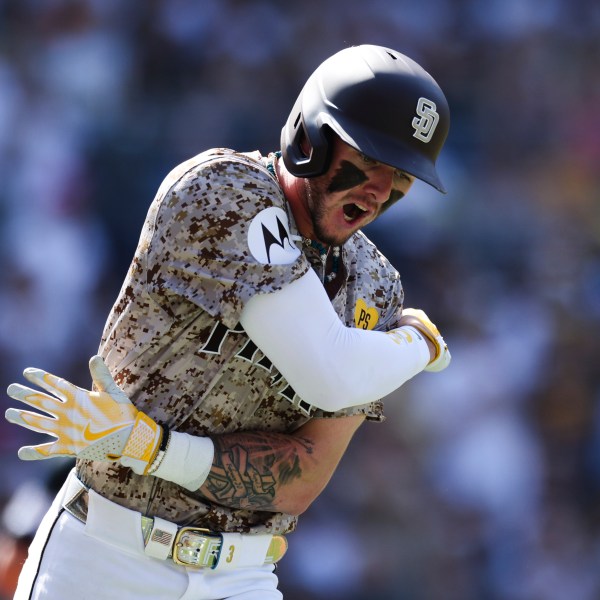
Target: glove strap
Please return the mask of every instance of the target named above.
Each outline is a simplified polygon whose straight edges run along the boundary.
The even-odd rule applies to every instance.
[[[123,450],[121,457],[126,457],[126,463],[122,461],[137,472],[147,474],[148,469],[155,459],[159,451],[164,434],[161,426],[140,410],[136,416],[131,433]],[[133,463],[137,463],[137,469],[135,469]]]

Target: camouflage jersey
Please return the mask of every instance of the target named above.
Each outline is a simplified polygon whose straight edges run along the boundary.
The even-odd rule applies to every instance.
[[[303,245],[269,159],[256,152],[243,154],[224,149],[212,149],[179,165],[164,180],[149,210],[133,261],[104,328],[100,351],[114,377],[138,408],[171,429],[203,437],[242,431],[292,432],[312,418],[331,418],[361,413],[371,420],[383,420],[381,401],[334,413],[323,413],[298,396],[278,371],[238,325],[242,308],[251,295],[275,291],[299,278],[311,267],[322,277],[322,265],[318,251]],[[139,476],[117,463],[77,461],[80,480],[110,500],[150,516],[156,516],[184,525],[203,527],[216,531],[285,533],[294,529],[297,518],[287,514],[243,509],[232,509],[210,502],[201,494],[152,476]],[[345,279],[331,303],[346,326],[386,330],[393,327],[404,297],[398,273],[361,232],[357,232],[342,246],[340,276]]]

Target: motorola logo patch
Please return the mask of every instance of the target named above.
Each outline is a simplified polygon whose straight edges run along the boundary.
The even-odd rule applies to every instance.
[[[276,207],[269,207],[257,214],[251,222],[248,233],[248,244],[251,254],[259,263],[280,265],[293,263],[302,253],[292,240],[287,215],[283,209]]]

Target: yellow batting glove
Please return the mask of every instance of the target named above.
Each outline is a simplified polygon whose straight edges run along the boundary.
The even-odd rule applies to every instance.
[[[402,321],[404,325],[409,325],[414,327],[429,339],[434,345],[436,349],[436,355],[433,359],[424,370],[435,372],[445,369],[449,364],[451,360],[451,355],[447,345],[444,340],[435,324],[429,318],[424,311],[419,309],[405,308],[402,312]]]
[[[19,449],[18,455],[21,460],[37,460],[55,457],[74,456],[88,460],[113,461],[119,460],[139,474],[145,474],[158,452],[163,433],[162,427],[136,408],[115,382],[101,357],[93,356],[89,364],[94,385],[98,391],[89,391],[78,387],[41,369],[29,368],[24,371],[25,378],[30,382],[46,390],[48,394],[17,384],[11,384],[7,391],[8,395],[44,413],[12,408],[7,409],[5,416],[8,421],[34,431],[52,436],[56,440],[34,446],[25,446]]]

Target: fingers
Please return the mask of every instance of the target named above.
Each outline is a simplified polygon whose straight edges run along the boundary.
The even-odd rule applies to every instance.
[[[74,456],[74,453],[65,452],[65,448],[64,444],[60,444],[58,427],[56,419],[27,411],[23,411],[12,408],[8,408],[5,413],[5,418],[10,422],[36,432],[53,436],[56,440],[33,446],[25,446],[19,449],[18,456],[21,460],[39,460],[65,456]]]
[[[42,460],[52,458],[56,456],[66,456],[61,454],[52,454],[52,448],[55,444],[51,442],[49,443],[42,444],[35,446],[24,446],[19,449],[18,454],[19,459],[26,461],[37,460]]]
[[[423,310],[405,307],[402,311],[402,315],[410,315],[415,316],[418,318],[425,316],[426,318],[426,314]]]
[[[73,396],[77,389],[77,387],[65,380],[43,370],[35,368],[28,368],[23,371],[24,377],[30,382],[40,387],[64,401],[69,395]]]
[[[7,389],[7,394],[14,399],[40,410],[44,411],[50,414],[55,415],[61,400],[38,391],[19,384],[11,384]]]
[[[444,342],[444,346],[439,356],[427,366],[425,370],[432,372],[438,372],[443,370],[447,368],[451,361],[451,354],[448,348]]]
[[[19,409],[8,408],[5,413],[6,420],[12,423],[36,432],[52,435],[58,438],[57,431],[58,421],[51,417]]]
[[[419,309],[405,308],[402,313],[401,321],[405,324],[411,325],[415,327],[428,338],[435,346],[437,351],[435,357],[425,369],[426,371],[437,372],[446,369],[451,361],[451,355],[447,345],[440,333],[437,327],[429,318],[424,311]]]
[[[119,389],[115,382],[102,357],[98,355],[94,355],[89,362],[89,368],[93,380],[98,389],[103,392],[112,393],[111,389],[115,388]]]
[[[99,390],[108,394],[119,404],[130,404],[130,401],[121,388],[117,384],[111,374],[102,357],[97,354],[90,359],[89,364],[90,372],[95,385]]]
[[[435,335],[441,335],[436,325],[432,322],[424,311],[420,309],[404,308],[402,314],[403,316],[412,317],[417,319]]]

